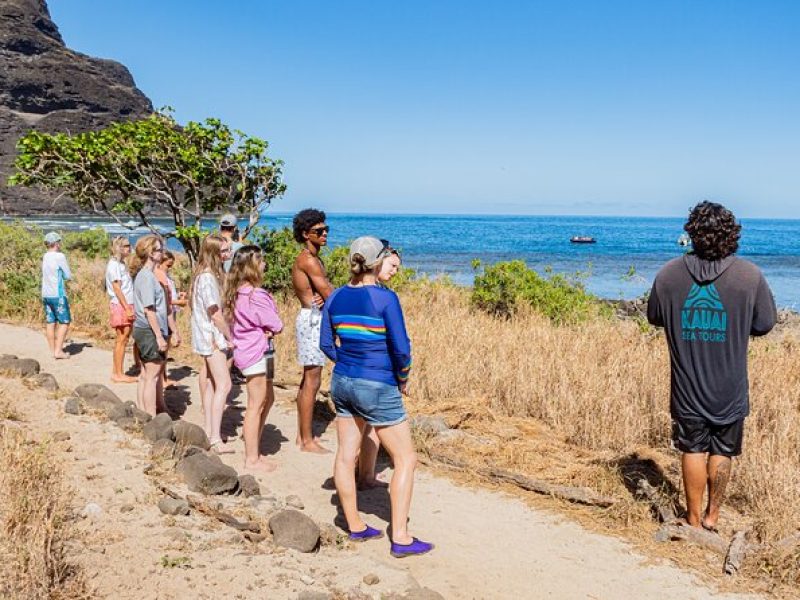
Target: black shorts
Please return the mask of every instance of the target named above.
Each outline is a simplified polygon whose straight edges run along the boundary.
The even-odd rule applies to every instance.
[[[154,333],[151,328],[144,328],[134,327],[133,332],[133,338],[139,350],[140,357],[143,363],[154,362],[163,362],[166,358],[166,354],[158,349],[158,344]]]
[[[678,450],[685,453],[707,453],[714,455],[733,457],[741,454],[742,448],[744,418],[727,425],[716,425],[704,419],[673,419],[673,433],[672,438]]]

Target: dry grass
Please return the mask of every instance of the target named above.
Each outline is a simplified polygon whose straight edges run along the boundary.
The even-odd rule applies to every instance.
[[[88,597],[86,585],[79,569],[70,561],[68,549],[73,539],[71,500],[72,492],[66,483],[62,469],[48,444],[29,441],[21,429],[4,428],[0,436],[0,551],[0,596],[5,598],[28,599],[59,599]]]

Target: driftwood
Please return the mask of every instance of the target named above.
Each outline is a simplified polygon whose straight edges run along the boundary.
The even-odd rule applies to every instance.
[[[430,453],[430,463],[445,466],[456,469],[472,471],[483,477],[493,480],[511,483],[525,490],[566,500],[586,505],[602,507],[609,507],[615,503],[616,499],[598,495],[589,489],[553,484],[532,478],[506,470],[494,467],[474,467],[465,462],[443,454],[435,453]]]
[[[723,570],[726,574],[731,575],[738,572],[746,556],[746,555],[755,547],[747,542],[748,530],[740,530],[735,532],[730,544],[724,561]]]
[[[728,550],[728,543],[719,534],[686,524],[665,524],[655,533],[655,540],[661,542],[676,540],[687,541],[698,545],[726,557]]]
[[[233,528],[240,531],[248,531],[257,534],[261,532],[261,527],[258,523],[251,521],[241,521],[229,513],[222,511],[211,506],[202,500],[187,494],[186,499],[190,507],[208,516],[212,517]]]
[[[201,513],[214,518],[227,525],[239,531],[248,532],[255,534],[261,534],[261,527],[258,523],[251,521],[241,521],[229,513],[214,507],[201,499],[187,494],[185,498],[191,508]],[[162,492],[175,499],[184,499],[181,495],[167,487],[163,485],[158,486]]]
[[[651,505],[661,523],[673,523],[677,520],[672,501],[661,493],[658,489],[651,485],[647,479],[642,478],[637,483],[637,490],[640,496],[647,500]]]

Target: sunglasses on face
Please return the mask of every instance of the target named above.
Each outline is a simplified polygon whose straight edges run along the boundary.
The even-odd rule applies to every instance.
[[[329,226],[319,226],[321,227],[316,227],[309,230],[311,234],[312,233],[318,236],[326,235],[329,232],[330,228]]]
[[[383,247],[381,251],[381,255],[388,256],[393,254],[399,257],[400,255],[396,249],[392,248],[389,241],[384,239],[378,240],[382,243]]]

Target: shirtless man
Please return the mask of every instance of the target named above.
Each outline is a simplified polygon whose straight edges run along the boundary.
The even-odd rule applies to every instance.
[[[326,359],[319,346],[321,319],[320,306],[333,290],[319,256],[320,249],[327,244],[328,227],[325,223],[326,216],[324,212],[313,209],[306,209],[299,212],[293,219],[293,231],[295,240],[304,246],[292,267],[292,280],[295,293],[301,304],[301,309],[296,321],[296,332],[298,360],[303,369],[303,375],[297,397],[298,413],[298,430],[297,443],[302,451],[318,453],[330,453],[314,438],[312,430],[313,407],[320,387],[322,370]]]

